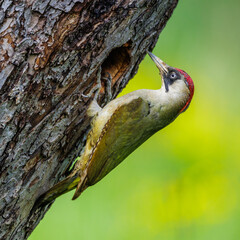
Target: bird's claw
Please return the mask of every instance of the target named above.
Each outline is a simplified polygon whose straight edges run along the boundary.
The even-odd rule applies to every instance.
[[[97,99],[99,95],[99,92],[101,88],[101,73],[102,71],[101,66],[98,70],[97,75],[97,81],[96,81],[97,83],[90,91],[88,94],[84,94],[82,93],[81,95],[84,102],[84,99],[83,98],[87,99],[91,97],[94,92],[95,92],[94,99],[94,100],[98,100]]]
[[[112,78],[111,74],[108,72],[105,73],[109,76],[105,77],[102,77],[103,80],[105,80],[105,104],[111,101],[112,99],[112,89],[111,91]]]

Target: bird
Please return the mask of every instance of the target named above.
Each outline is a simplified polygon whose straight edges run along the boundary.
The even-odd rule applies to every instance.
[[[161,88],[157,90],[142,89],[134,91],[111,101],[102,108],[98,104],[94,99],[87,110],[88,117],[92,117],[91,129],[88,134],[84,151],[80,158],[75,164],[71,174],[51,188],[41,196],[38,201],[38,205],[45,205],[51,202],[59,196],[71,190],[76,189],[72,199],[78,198],[83,191],[88,187],[97,183],[125,159],[131,153],[150,137],[155,133],[167,126],[189,107],[191,101],[194,93],[194,83],[190,76],[183,70],[169,66],[159,58],[152,53],[147,51],[150,57],[156,65],[160,72],[162,83]]]

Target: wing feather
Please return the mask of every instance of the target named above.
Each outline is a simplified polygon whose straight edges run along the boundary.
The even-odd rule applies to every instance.
[[[141,98],[139,97],[134,99],[128,103],[123,105],[116,109],[114,113],[104,127],[100,136],[97,146],[93,152],[87,169],[87,177],[88,179],[87,184],[92,185],[99,181],[101,179],[114,168],[122,161],[145,140],[142,125],[141,123],[149,113],[149,104]]]

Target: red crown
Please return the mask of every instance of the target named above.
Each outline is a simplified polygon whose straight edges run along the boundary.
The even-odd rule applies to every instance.
[[[192,99],[194,92],[194,84],[192,78],[184,71],[180,69],[176,69],[183,75],[184,75],[185,78],[188,84],[188,87],[190,91],[190,95],[188,100],[184,107],[181,109],[180,113],[186,110],[188,107]]]

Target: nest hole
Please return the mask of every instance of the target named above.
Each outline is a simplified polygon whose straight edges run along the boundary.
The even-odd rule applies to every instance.
[[[106,76],[108,72],[111,75],[112,79],[112,86],[113,86],[118,83],[117,82],[121,81],[121,77],[126,73],[129,67],[131,58],[130,57],[130,43],[126,43],[126,44],[120,47],[113,49],[105,60],[102,65],[102,73]]]

